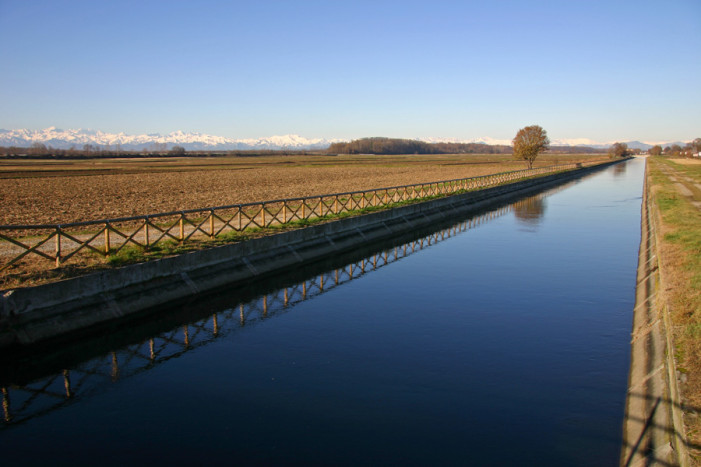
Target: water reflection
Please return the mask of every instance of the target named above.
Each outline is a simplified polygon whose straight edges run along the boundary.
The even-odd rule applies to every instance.
[[[626,163],[618,163],[620,164],[615,164],[613,167],[613,171],[614,177],[618,178],[624,176],[626,173],[627,168],[628,164]]]
[[[545,213],[546,205],[546,200],[542,197],[533,196],[535,197],[530,197],[518,202],[513,205],[514,215],[518,221],[530,226],[536,225],[540,223]]]
[[[340,266],[318,272],[284,286],[250,297],[240,289],[218,297],[214,300],[186,304],[183,311],[169,310],[165,320],[144,322],[107,338],[97,338],[57,357],[55,349],[48,355],[0,362],[0,389],[2,393],[3,429],[16,425],[52,412],[89,396],[103,392],[111,385],[121,380],[146,372],[220,339],[224,339],[245,328],[289,312],[299,303],[329,292],[350,282],[512,212],[518,220],[529,224],[538,223],[545,210],[545,198],[568,187],[568,183],[455,223],[396,245],[387,246]]]

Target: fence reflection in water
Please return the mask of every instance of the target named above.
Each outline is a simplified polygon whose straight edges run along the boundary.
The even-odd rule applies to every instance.
[[[341,267],[331,270],[295,284],[238,304],[194,322],[182,325],[133,345],[129,345],[84,362],[70,369],[64,369],[26,384],[11,384],[0,388],[2,395],[3,421],[2,427],[7,428],[58,409],[97,392],[106,385],[150,370],[156,366],[213,342],[247,326],[254,325],[272,317],[286,313],[299,303],[313,298],[443,241],[504,215],[521,209],[556,192],[563,190],[567,184],[469,219],[404,244],[387,249]]]

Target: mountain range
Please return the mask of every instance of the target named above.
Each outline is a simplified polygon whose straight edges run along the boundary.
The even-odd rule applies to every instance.
[[[295,135],[285,135],[254,139],[237,139],[198,133],[187,133],[180,131],[173,132],[166,135],[153,134],[130,135],[123,133],[108,133],[97,130],[83,129],[74,129],[64,130],[52,127],[41,130],[34,130],[22,129],[8,130],[0,129],[0,146],[9,146],[28,147],[36,143],[60,149],[68,149],[72,147],[79,149],[88,144],[113,149],[132,150],[151,149],[156,145],[164,145],[168,148],[175,146],[181,146],[188,150],[212,150],[287,149],[322,149],[339,140],[317,138],[310,139]]]
[[[87,129],[72,129],[64,130],[53,127],[40,130],[18,129],[10,130],[0,129],[0,146],[9,146],[28,147],[36,143],[60,149],[76,148],[81,149],[87,144],[109,149],[135,150],[152,149],[157,145],[169,147],[181,146],[188,150],[229,150],[324,149],[332,143],[346,141],[342,139],[307,138],[297,135],[285,135],[254,139],[237,139],[198,133],[176,131],[165,135],[155,134],[128,135],[122,132],[117,134]],[[471,139],[425,137],[416,139],[430,143],[479,143],[493,145],[510,145],[512,140],[503,140],[486,137]],[[551,146],[581,146],[606,149],[613,143],[600,143],[584,138],[555,140],[551,142]],[[655,143],[648,143],[637,141],[626,142],[629,148],[647,150]],[[664,143],[664,145],[679,144],[683,147],[684,143]]]

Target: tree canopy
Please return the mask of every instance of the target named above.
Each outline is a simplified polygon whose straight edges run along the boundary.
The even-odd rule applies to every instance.
[[[532,125],[520,129],[513,140],[513,153],[515,159],[526,161],[529,169],[532,168],[533,164],[539,153],[549,148],[550,141],[545,130],[538,125]]]
[[[626,143],[615,142],[609,149],[609,155],[613,158],[621,158],[625,157],[630,154]]]
[[[459,154],[508,154],[511,150],[510,146],[500,145],[489,145],[477,143],[429,143],[417,140],[379,137],[371,137],[346,142],[332,143],[327,152],[335,154],[376,154],[380,155],[413,154],[444,154],[448,153]]]

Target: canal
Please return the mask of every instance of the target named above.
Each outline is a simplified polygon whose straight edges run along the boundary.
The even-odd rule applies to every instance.
[[[634,303],[644,160],[634,159],[559,187],[409,235],[241,287],[234,287],[157,310],[147,317],[36,355],[4,356],[0,365],[4,420],[0,428],[0,451],[4,465],[122,465],[126,464],[357,465],[618,465],[629,362],[631,322]]]

